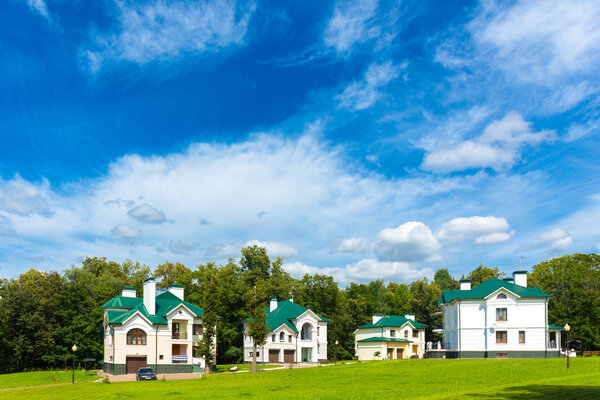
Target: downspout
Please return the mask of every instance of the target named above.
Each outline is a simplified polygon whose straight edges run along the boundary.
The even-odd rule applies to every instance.
[[[112,348],[113,352],[112,361],[112,370],[114,376],[115,362],[115,341],[114,328],[113,326],[109,324],[110,327],[112,331]]]
[[[545,301],[545,325],[544,329],[545,335],[545,358],[548,358],[548,300],[550,299],[546,298]]]
[[[460,324],[461,320],[460,315],[460,300],[458,300],[457,306],[458,310],[458,314],[457,312],[458,318],[458,327],[457,331],[458,337],[458,353],[457,358],[461,358],[461,352],[462,348],[461,343],[461,335]]]
[[[155,331],[155,366],[156,372],[158,372],[157,357],[157,350],[158,336],[157,332],[158,330],[158,326],[156,326]]]

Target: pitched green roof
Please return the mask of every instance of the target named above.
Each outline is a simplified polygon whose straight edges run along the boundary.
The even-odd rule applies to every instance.
[[[407,339],[399,338],[376,337],[375,337],[371,337],[369,338],[363,339],[356,341],[359,342],[394,342],[411,343],[411,341]]]
[[[108,323],[114,324],[118,324],[122,323],[137,312],[139,312],[154,325],[166,325],[167,323],[165,316],[174,309],[180,305],[184,305],[188,308],[199,318],[203,315],[203,310],[199,307],[180,299],[171,293],[167,291],[156,296],[155,304],[155,315],[150,315],[143,303],[143,299],[119,296],[116,296],[100,307],[105,308],[119,308],[124,310],[107,310]]]
[[[296,326],[291,321],[309,310],[291,301],[287,300],[278,302],[277,307],[273,312],[270,312],[270,307],[265,308],[266,320],[269,330],[273,331],[284,324],[290,328],[293,332],[298,333]],[[316,316],[323,322],[330,322],[329,320],[315,313]],[[251,318],[246,318],[243,322],[248,322]]]
[[[564,328],[564,327],[551,324],[549,324],[548,327],[549,330],[563,330]]]
[[[532,288],[524,287],[519,285],[495,278],[491,278],[486,281],[476,286],[470,290],[444,290],[442,296],[440,296],[440,304],[449,303],[455,300],[466,299],[482,299],[499,289],[503,288],[523,298],[544,298],[551,297],[551,295],[545,293],[539,288]]]
[[[408,319],[403,316],[393,315],[384,315],[381,319],[374,324],[370,323],[363,325],[357,329],[369,328],[390,327],[401,327],[407,323],[407,322],[411,324],[414,328],[419,329],[423,329],[429,326],[426,324]],[[379,316],[383,314],[374,314],[377,316]]]

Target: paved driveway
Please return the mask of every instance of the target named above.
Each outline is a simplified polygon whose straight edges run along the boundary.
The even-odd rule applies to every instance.
[[[157,379],[160,380],[164,379],[169,380],[194,379],[199,379],[204,373],[198,372],[196,373],[191,373],[169,374],[157,374]],[[136,381],[136,374],[129,374],[125,375],[108,375],[111,382],[117,382]],[[99,376],[107,376],[107,374],[101,371],[97,371]]]

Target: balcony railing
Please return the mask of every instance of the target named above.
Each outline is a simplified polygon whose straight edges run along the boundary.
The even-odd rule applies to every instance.
[[[187,362],[187,355],[172,355],[172,361],[175,362]]]
[[[187,339],[187,332],[172,332],[172,339],[178,339],[183,340]]]

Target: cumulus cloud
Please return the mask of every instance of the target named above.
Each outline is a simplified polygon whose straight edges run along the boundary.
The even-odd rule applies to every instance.
[[[125,240],[134,240],[138,238],[142,235],[141,231],[133,227],[124,224],[120,224],[112,229],[111,232],[112,234],[121,238]]]
[[[345,239],[331,247],[331,251],[334,253],[339,253],[360,254],[365,252],[369,250],[371,246],[369,239],[361,237],[354,237]]]
[[[534,246],[541,246],[548,247],[552,249],[561,251],[566,249],[572,245],[573,241],[572,237],[564,230],[559,228],[556,228],[549,231],[543,233],[536,237],[532,244]]]
[[[282,243],[277,242],[263,241],[253,240],[246,243],[243,247],[250,246],[254,246],[254,245],[265,248],[268,254],[271,258],[276,257],[291,258],[295,258],[299,255],[297,250],[293,248]]]
[[[124,0],[115,0],[116,17],[118,29],[111,32],[90,32],[91,43],[80,51],[86,65],[93,74],[110,61],[127,61],[142,65],[154,61],[168,62],[176,60],[184,55],[214,52],[226,47],[242,45],[251,16],[256,8],[253,2],[229,0],[201,1],[196,2],[156,0],[147,2],[139,2]]]
[[[338,106],[345,109],[356,111],[366,109],[371,107],[381,98],[382,94],[381,88],[385,86],[390,82],[398,77],[399,72],[399,68],[390,61],[380,64],[374,63],[370,65],[366,72],[363,80],[349,84],[342,93],[337,96]]]
[[[323,39],[326,46],[334,48],[340,54],[346,54],[350,52],[354,44],[366,41],[376,36],[379,32],[378,30],[369,26],[369,20],[374,17],[378,4],[378,0],[358,0],[352,1],[344,0],[336,2],[334,13],[327,25]]]
[[[436,172],[446,172],[459,171],[471,168],[492,168],[496,171],[512,167],[520,157],[520,153],[525,145],[535,146],[554,137],[554,131],[543,130],[538,132],[533,131],[531,123],[524,120],[521,115],[515,112],[510,112],[503,118],[487,125],[480,136],[472,140],[468,140],[451,145],[439,145],[427,153],[423,161],[421,168],[425,170]]]
[[[131,217],[139,222],[150,224],[160,224],[165,222],[166,220],[165,214],[148,204],[143,204],[129,210],[127,214]]]
[[[48,218],[53,214],[47,199],[47,194],[49,190],[49,183],[45,180],[38,184],[33,184],[24,180],[17,174],[12,180],[5,181],[0,178],[0,210],[10,213],[22,216],[27,216],[37,214]]]
[[[169,243],[167,245],[172,254],[187,254],[195,250],[197,246],[192,240],[186,239],[180,239]]]
[[[437,261],[441,259],[438,253],[440,245],[428,226],[421,222],[407,222],[395,228],[387,228],[382,230],[378,235],[374,245],[375,252],[380,260],[389,261]]]
[[[501,242],[509,240],[512,235],[507,231],[510,227],[505,218],[500,218],[492,216],[475,216],[466,218],[455,218],[442,224],[436,232],[436,236],[439,241],[445,244],[461,242],[465,240],[475,238],[475,244],[488,244]]]

